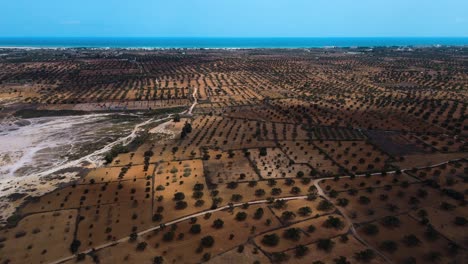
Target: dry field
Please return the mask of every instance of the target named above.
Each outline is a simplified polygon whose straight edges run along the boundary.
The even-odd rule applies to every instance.
[[[108,163],[96,168],[89,167],[83,176],[39,197],[29,197],[0,228],[0,263],[256,263],[468,263],[467,210],[468,182],[468,85],[467,48],[422,48],[403,52],[390,48],[358,49],[353,54],[344,49],[270,50],[36,50],[2,50],[0,63],[0,118],[15,119],[8,114],[26,108],[42,113],[75,113],[105,111],[143,112],[148,119],[157,120],[140,127],[138,140],[104,154]],[[20,193],[4,198],[11,203],[22,197]],[[0,192],[12,187],[2,185]]]

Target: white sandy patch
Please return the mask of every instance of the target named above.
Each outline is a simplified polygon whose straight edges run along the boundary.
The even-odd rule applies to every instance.
[[[174,122],[172,121],[167,121],[149,130],[149,133],[156,134],[162,134],[167,135],[167,139],[173,139],[176,137],[177,133],[174,128]]]
[[[155,120],[148,119],[135,125],[129,134],[111,142],[89,154],[74,160],[63,159],[51,150],[66,146],[70,148],[83,136],[91,136],[95,138],[101,136],[92,134],[94,130],[82,129],[87,125],[96,127],[96,123],[107,114],[97,114],[74,117],[62,117],[46,118],[40,118],[22,126],[5,129],[13,126],[9,124],[3,124],[4,129],[0,130],[0,154],[4,163],[0,168],[0,222],[5,221],[7,217],[11,215],[23,199],[13,203],[5,199],[10,195],[16,193],[24,193],[30,196],[39,196],[54,190],[61,183],[71,182],[76,179],[78,173],[60,172],[66,169],[73,168],[95,168],[103,165],[103,155],[117,144],[127,145],[134,139],[143,128],[142,127],[151,123],[166,120],[170,117]],[[46,164],[50,164],[52,159],[56,161],[53,165],[39,166]],[[24,170],[25,166],[33,167],[33,170]],[[69,149],[62,150],[65,154]]]

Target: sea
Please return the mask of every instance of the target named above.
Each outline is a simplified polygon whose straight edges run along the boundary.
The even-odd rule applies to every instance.
[[[288,37],[274,38],[235,38],[231,37],[227,38],[199,37],[0,37],[0,47],[17,48],[134,48],[159,49],[182,48],[229,49],[270,48],[312,48],[335,47],[386,47],[395,46],[399,47],[442,46],[468,46],[468,37],[340,37],[318,38],[292,38]]]

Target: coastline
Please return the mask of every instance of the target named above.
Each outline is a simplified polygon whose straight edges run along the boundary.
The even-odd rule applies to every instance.
[[[326,48],[376,48],[380,47],[384,48],[395,47],[464,47],[468,46],[468,37],[344,37],[316,38],[301,38],[297,37],[285,38],[215,38],[201,37],[187,38],[177,37],[173,38],[151,37],[0,37],[0,49],[18,49],[29,50],[46,49],[55,50],[74,49],[109,50],[113,49],[130,50],[188,50],[192,49],[223,50],[266,49],[303,49]]]
[[[395,49],[402,48],[417,48],[421,49],[428,48],[468,48],[468,43],[463,45],[423,45],[385,46],[349,46],[351,47],[343,46],[334,46],[312,47],[240,47],[218,48],[192,47],[189,48],[181,47],[166,48],[162,47],[154,47],[150,48],[146,47],[129,47],[125,48],[119,47],[48,47],[24,47],[20,46],[14,47],[4,47],[0,46],[0,50],[23,50],[27,51],[42,50],[58,50],[56,51],[65,50],[93,50],[98,51],[111,50],[134,51],[167,51],[174,50],[178,51],[195,50],[229,51],[258,50],[318,50],[322,49],[327,50],[360,50],[365,49],[388,48],[386,49],[395,48]]]

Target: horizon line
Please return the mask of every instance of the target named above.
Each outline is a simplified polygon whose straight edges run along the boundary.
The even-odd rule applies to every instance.
[[[0,38],[219,38],[228,39],[232,38],[257,39],[266,39],[277,38],[275,39],[284,38],[304,38],[302,39],[310,38],[308,39],[317,38],[379,38],[468,38],[468,36],[0,36]]]

